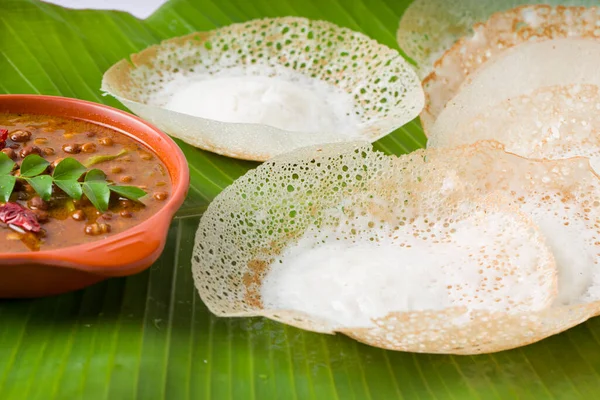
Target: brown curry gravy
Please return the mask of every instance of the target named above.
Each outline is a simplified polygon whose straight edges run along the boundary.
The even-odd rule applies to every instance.
[[[96,241],[124,231],[151,217],[164,205],[171,194],[172,187],[167,168],[148,148],[123,134],[111,129],[83,121],[50,116],[0,113],[0,129],[7,129],[9,133],[4,152],[14,152],[13,156],[18,165],[23,160],[23,149],[38,148],[41,156],[51,163],[60,158],[72,157],[84,164],[92,157],[117,154],[125,149],[127,153],[113,160],[105,161],[90,167],[102,170],[107,176],[107,180],[119,185],[137,186],[149,193],[141,199],[143,205],[112,194],[108,212],[102,214],[84,197],[78,202],[54,189],[52,199],[35,212],[39,214],[43,232],[39,234],[16,232],[5,224],[0,222],[0,252],[21,252],[56,249]],[[20,190],[15,189],[10,200],[33,210],[40,197],[28,187],[21,185]],[[19,141],[11,140],[11,136],[16,137]],[[31,134],[26,141],[27,132]],[[21,132],[26,133],[18,137]]]

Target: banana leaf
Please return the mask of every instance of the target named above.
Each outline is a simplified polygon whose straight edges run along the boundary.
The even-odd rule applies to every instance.
[[[225,187],[256,164],[217,156],[178,142],[189,160],[192,178],[190,194],[170,228],[167,248],[159,261],[144,273],[127,278],[109,280],[81,291],[45,299],[0,302],[0,399],[116,399],[344,399],[594,399],[600,389],[600,319],[593,319],[563,334],[520,349],[482,356],[449,356],[391,352],[362,345],[343,336],[331,336],[309,333],[264,319],[221,319],[210,314],[193,287],[190,265],[195,229],[206,205]],[[323,19],[363,32],[389,46],[396,47],[395,30],[409,0],[172,0],[144,21],[123,12],[69,10],[34,0],[0,0],[0,93],[34,93],[75,97],[123,108],[113,98],[101,96],[99,89],[102,73],[116,61],[166,38],[255,18],[294,15]],[[416,120],[375,144],[386,153],[401,154],[423,146],[426,141]]]

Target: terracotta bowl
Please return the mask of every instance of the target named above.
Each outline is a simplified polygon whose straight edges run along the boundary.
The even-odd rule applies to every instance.
[[[120,277],[135,274],[149,267],[160,255],[164,248],[170,221],[185,199],[189,185],[189,172],[186,160],[180,149],[170,138],[155,127],[132,115],[110,107],[81,100],[50,96],[28,95],[0,95],[0,112],[42,114],[82,120],[111,128],[134,139],[150,148],[167,167],[172,182],[173,194],[159,212],[147,220],[121,233],[86,244],[45,251],[18,253],[0,253],[0,298],[27,298],[53,295],[80,289],[110,277]]]

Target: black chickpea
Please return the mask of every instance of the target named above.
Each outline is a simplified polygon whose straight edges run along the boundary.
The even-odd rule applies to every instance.
[[[112,227],[108,224],[100,223],[101,224],[95,223],[91,223],[93,224],[86,225],[84,230],[86,234],[94,236],[97,235],[110,233]]]
[[[32,145],[28,145],[21,149],[21,150],[19,154],[23,158],[31,154],[36,154],[41,156],[42,155],[42,151],[39,147]]]
[[[85,213],[81,210],[76,210],[71,214],[71,218],[77,221],[82,221],[86,219]]]
[[[167,199],[168,198],[168,194],[169,193],[160,191],[161,192],[155,192],[153,196],[154,198],[155,199],[159,201],[163,201]]]
[[[22,146],[18,143],[14,143],[9,146],[8,147],[15,150],[19,149]]]
[[[113,216],[111,213],[108,212],[103,214],[102,215],[101,217],[105,220],[111,220]]]
[[[16,153],[13,149],[9,148],[5,148],[1,150],[2,152],[3,153],[7,155],[7,156],[13,160],[14,160],[17,158],[17,154]]]
[[[121,210],[119,214],[122,218],[132,218],[132,216],[133,216],[131,212],[126,210]]]
[[[52,148],[48,147],[43,149],[43,153],[48,156],[54,155],[55,154],[55,150]]]
[[[66,144],[62,146],[62,150],[67,153],[72,154],[77,154],[81,152],[81,145],[79,144]]]
[[[87,225],[86,225],[84,229],[85,234],[95,236],[95,235],[99,235],[101,233],[100,229],[99,224],[95,223]]]
[[[113,141],[111,138],[107,137],[103,137],[98,140],[99,143],[104,146],[111,146],[113,145]]]
[[[120,206],[123,208],[130,208],[134,206],[134,202],[130,200],[126,199],[122,200],[120,200]]]
[[[23,130],[16,130],[12,132],[11,132],[10,136],[9,136],[12,141],[19,142],[25,142],[31,139],[31,132]]]
[[[34,209],[45,210],[49,209],[48,208],[48,203],[38,196],[33,196],[29,202],[30,207]]]
[[[96,145],[93,143],[86,143],[81,146],[81,151],[85,153],[94,153],[96,150]]]

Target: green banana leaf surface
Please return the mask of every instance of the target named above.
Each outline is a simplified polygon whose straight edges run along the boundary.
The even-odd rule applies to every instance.
[[[201,214],[212,199],[231,182],[258,164],[216,156],[178,142],[189,160],[191,176],[190,194],[170,228],[167,247],[159,260],[146,272],[127,278],[109,280],[81,291],[45,299],[0,302],[0,400],[25,399],[109,399],[113,400],[190,399],[340,399],[594,399],[600,391],[600,319],[593,319],[567,332],[526,347],[491,355],[471,356],[429,355],[387,351],[363,345],[345,337],[313,334],[260,318],[226,319],[211,315],[194,289],[190,266],[194,236]],[[34,0],[0,0],[0,93],[30,93],[74,97],[123,108],[116,100],[101,95],[99,88],[103,72],[115,62],[164,39],[256,18],[294,15],[323,19],[363,32],[388,46],[396,48],[395,31],[408,0],[171,0],[145,21],[114,11],[69,10]],[[416,120],[376,143],[376,148],[391,154],[402,154],[424,146],[426,140]]]

